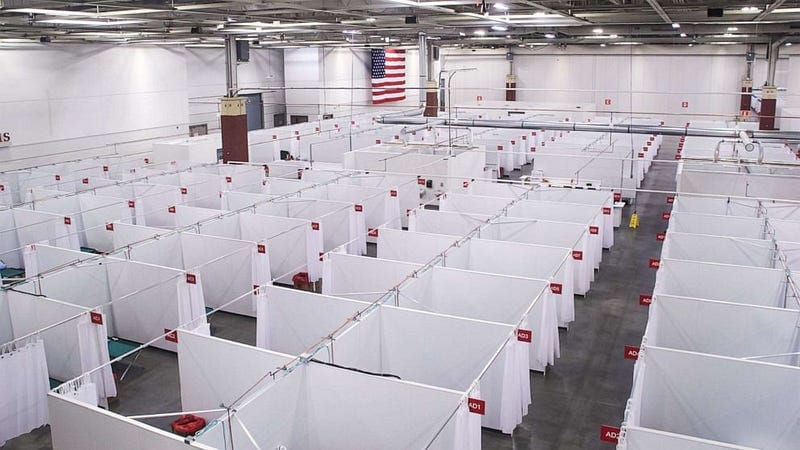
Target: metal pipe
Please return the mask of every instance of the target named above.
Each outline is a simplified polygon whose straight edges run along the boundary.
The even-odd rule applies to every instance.
[[[419,76],[418,74],[419,81],[418,86],[423,87],[427,86],[428,76],[428,48],[427,37],[424,32],[419,32]],[[419,93],[420,104],[425,105],[426,101],[426,89],[419,89],[418,93]]]
[[[786,38],[775,39],[771,37],[770,42],[768,46],[768,67],[766,85],[771,86],[775,86],[775,75],[777,63],[779,56],[780,46],[785,42]]]
[[[238,91],[237,60],[236,40],[234,35],[227,35],[225,38],[225,54],[226,76],[226,92],[227,97],[235,97]]]
[[[377,123],[396,125],[442,125],[442,120],[444,125],[466,127],[480,127],[514,129],[548,130],[567,131],[613,133],[630,134],[648,134],[674,136],[716,137],[720,138],[739,139],[741,130],[733,128],[701,128],[657,126],[622,124],[605,124],[566,122],[549,122],[473,119],[446,118],[430,119],[422,117],[396,117],[380,116],[375,119]],[[800,141],[800,132],[748,130],[749,137],[754,140],[762,140],[767,139],[787,141]]]

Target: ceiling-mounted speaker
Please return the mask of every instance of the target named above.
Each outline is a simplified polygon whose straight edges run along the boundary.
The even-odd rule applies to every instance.
[[[418,22],[418,20],[417,16],[406,16],[405,19],[405,24],[417,24]]]
[[[243,40],[236,40],[236,54],[237,62],[249,62],[249,41]]]
[[[712,18],[710,17],[718,18],[723,17],[724,13],[724,12],[723,8],[708,8],[707,11],[707,17]]]

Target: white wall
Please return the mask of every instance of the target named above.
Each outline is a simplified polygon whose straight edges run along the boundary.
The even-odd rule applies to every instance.
[[[207,124],[210,131],[220,128],[218,99],[226,93],[226,74],[224,48],[187,48],[185,55],[189,104],[189,124]],[[283,51],[276,49],[258,49],[250,47],[250,62],[237,64],[239,88],[259,88],[284,85],[284,64]],[[264,128],[273,127],[273,115],[285,112],[285,99],[283,90],[278,90],[261,93],[264,104]],[[243,93],[256,93],[250,90]]]
[[[18,47],[4,47],[0,52],[3,68],[0,72],[0,115],[3,129],[12,133],[13,147],[0,149],[0,162],[16,160],[14,166],[33,165],[45,155],[59,155],[52,158],[70,159],[113,151],[109,144],[185,133],[188,116],[188,106],[186,82],[187,75],[183,57],[183,49],[151,46],[32,44]],[[126,150],[137,150],[139,146],[131,145]],[[4,168],[13,165],[4,163]]]
[[[562,49],[552,46],[529,49],[513,49],[518,89],[537,89],[517,92],[517,100],[535,102],[594,102],[600,111],[630,111],[681,114],[720,114],[732,116],[738,112],[740,84],[745,72],[745,46],[734,45],[718,46],[705,45],[691,48],[674,46],[613,46],[605,47],[574,46]],[[505,58],[506,49],[480,50],[447,49],[442,52],[443,69],[477,67],[477,71],[458,73],[453,80],[453,104],[473,103],[479,94],[487,101],[505,100],[504,87],[509,65]],[[791,94],[800,90],[800,80],[789,75],[792,67],[800,68],[800,55],[779,60],[776,78],[779,85],[791,89],[783,96],[800,103],[800,98]],[[756,52],[761,54],[754,68],[754,86],[762,86],[766,71],[763,48]],[[682,108],[681,101],[689,101],[689,108]],[[610,106],[603,105],[606,98],[613,100]],[[674,121],[685,121],[679,117]]]

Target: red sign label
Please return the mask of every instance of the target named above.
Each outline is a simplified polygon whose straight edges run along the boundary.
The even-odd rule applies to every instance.
[[[573,259],[578,260],[582,260],[583,258],[583,251],[574,250],[573,249],[572,254]]]
[[[657,241],[664,241],[666,236],[666,232],[660,232],[656,234]]]
[[[681,107],[684,108],[688,108],[689,106],[689,102],[687,101],[682,101],[681,103]]]
[[[562,284],[558,283],[550,283],[550,289],[553,294],[556,294],[561,295],[563,290],[563,288]]]
[[[319,252],[319,261],[323,261],[324,252]]]
[[[355,212],[362,212],[363,210],[363,206],[358,204],[354,205]]]
[[[514,140],[512,140],[510,141],[511,145],[516,145],[516,141]]]
[[[601,432],[600,437],[601,441],[613,443],[618,443],[618,439],[620,431],[620,428],[605,425],[601,425]]]
[[[597,226],[590,226],[589,229],[590,234],[595,235],[599,234],[599,227]]]
[[[149,158],[144,158],[144,162],[145,164],[149,164],[150,160],[149,162]]]
[[[55,175],[55,179],[56,181],[60,181],[61,180],[61,176],[59,175]]]
[[[383,142],[379,139],[376,139],[375,142],[375,144],[380,144]]]
[[[517,337],[518,341],[529,343],[533,342],[532,341],[532,330],[518,329],[517,332]]]
[[[613,196],[614,201],[617,202],[621,201],[622,197],[621,193],[614,193]]]
[[[609,106],[612,104],[612,100],[609,98],[605,98],[604,101],[604,105]]]
[[[128,203],[128,207],[130,208],[134,208],[135,206],[135,201],[131,200],[129,200]]]
[[[189,284],[196,284],[196,276],[195,274],[187,273],[186,276],[186,282]]]
[[[103,317],[101,313],[93,311],[90,312],[90,317],[91,323],[99,325],[103,325]]]
[[[677,160],[681,160],[681,155],[680,153],[676,153],[675,158],[673,159]]]
[[[638,153],[638,158],[644,158],[645,154],[644,156],[644,153],[640,153],[642,152]]]
[[[168,208],[168,212],[171,213],[176,213],[176,208],[175,206],[171,206]]]
[[[645,294],[641,294],[639,297],[639,304],[643,306],[649,306],[652,302],[652,295]]]
[[[468,181],[464,181],[463,183],[462,181],[462,186],[463,188],[467,188],[469,187],[469,183]]]
[[[317,222],[312,222],[311,224],[312,230],[317,231],[320,229],[320,224]]]
[[[257,247],[257,252],[261,254],[265,254],[266,252],[266,248],[265,244],[258,244]]]
[[[648,264],[649,268],[657,269],[660,268],[660,260],[655,258],[650,258]]]
[[[425,179],[421,178],[418,178],[417,181],[418,185],[425,185]]]
[[[276,135],[272,135],[272,139],[274,140],[278,139],[278,136]]]
[[[396,140],[400,140],[400,139],[399,135],[395,135],[394,138]]]
[[[368,235],[371,237],[378,237],[378,229],[371,229],[368,231]]]
[[[626,359],[638,360],[639,351],[640,350],[638,346],[629,346],[627,344],[624,348],[625,356]]]
[[[67,225],[71,225],[71,218],[69,217],[64,217],[64,223]]]
[[[300,179],[302,178],[303,173],[303,169],[298,169],[297,174],[297,178]]]
[[[82,180],[82,184],[89,184],[89,178],[83,178]]]
[[[485,415],[485,401],[480,399],[468,398],[467,401],[469,412],[481,415]]]
[[[393,197],[397,197],[398,194],[396,190],[390,190],[390,196]]]
[[[611,213],[611,208],[607,207],[602,208],[603,215],[610,215]]]
[[[232,177],[228,176],[227,177],[226,175],[225,180],[227,183],[231,183],[232,181]]]
[[[164,330],[165,336],[165,340],[170,342],[177,343],[178,339],[176,330],[170,330],[165,328]]]
[[[107,172],[109,171],[109,167],[108,166],[104,166],[102,167],[103,171],[103,172]]]
[[[671,217],[671,213],[669,212],[663,212],[662,215],[662,219],[665,220],[669,220]]]
[[[0,185],[0,192],[4,191],[5,189],[4,185]]]
[[[301,133],[297,130],[295,130],[294,133],[295,135],[299,135]]]
[[[667,202],[667,204],[673,204],[675,199],[675,197],[673,196],[668,196],[666,200]]]
[[[476,99],[478,101],[482,101],[483,99],[483,97],[481,96],[477,96]]]
[[[264,170],[265,176],[269,176],[270,171],[268,166],[264,166]]]
[[[114,231],[114,227],[113,223],[107,223],[105,227],[107,231]]]
[[[181,187],[180,190],[181,194],[186,195],[188,193],[188,189],[185,187]]]

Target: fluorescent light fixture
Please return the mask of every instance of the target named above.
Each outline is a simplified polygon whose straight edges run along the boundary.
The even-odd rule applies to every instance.
[[[680,24],[678,23],[672,23],[672,28],[676,29],[680,28]]]
[[[224,24],[222,23],[221,23],[216,26],[217,31],[218,30],[220,30],[224,28]]]
[[[57,10],[34,8],[22,8],[20,9],[10,9],[6,12],[20,13],[31,14],[38,14],[56,16],[91,16],[95,14],[79,11],[69,11]]]
[[[734,35],[730,33],[726,33],[722,35],[722,37],[727,38],[733,37]]]
[[[618,35],[616,34],[612,34],[608,36],[610,39],[614,39],[618,38]]]
[[[507,39],[511,39],[513,37],[510,35],[506,35],[506,37]]]
[[[507,31],[508,29],[507,27],[498,25],[496,25],[491,27],[491,29],[495,31]]]
[[[466,33],[462,32],[459,32],[459,36],[463,37],[466,36]]]
[[[606,47],[606,44],[605,43],[601,43],[600,46],[602,47]]]
[[[685,33],[680,33],[680,37],[682,38],[686,38],[687,36],[687,34]]]
[[[760,8],[752,6],[744,6],[746,7],[742,7],[741,10],[742,12],[755,13],[760,11]]]
[[[483,36],[487,33],[483,30],[477,30],[472,33],[478,36]]]
[[[546,13],[539,11],[540,12],[536,12],[532,15],[535,17],[546,17],[547,15]]]
[[[555,34],[549,33],[548,33],[544,35],[546,37],[544,38],[550,39],[554,39],[556,37]]]
[[[377,19],[373,17],[369,17],[365,19],[368,22],[375,22],[376,20]]]
[[[642,42],[626,41],[621,41],[623,42],[617,42],[613,44],[615,45],[642,45]]]
[[[506,11],[509,9],[508,6],[502,3],[496,3],[492,6],[496,9],[502,11]]]
[[[603,33],[603,29],[601,28],[596,28],[592,30],[594,34],[599,34]]]
[[[46,20],[41,20],[36,22],[39,23],[57,24],[66,25],[72,25],[95,26],[119,26],[143,23],[145,21],[139,20],[128,20],[112,21],[94,20],[72,19],[50,19]]]
[[[784,45],[788,46],[792,46],[792,42],[788,42]]]
[[[738,31],[738,27],[732,26],[727,28],[727,31],[731,32]]]
[[[688,46],[689,47],[693,47],[694,44],[693,43],[689,43]]]
[[[357,30],[343,30],[342,33],[347,34],[353,35],[358,34],[362,33],[361,32]]]

